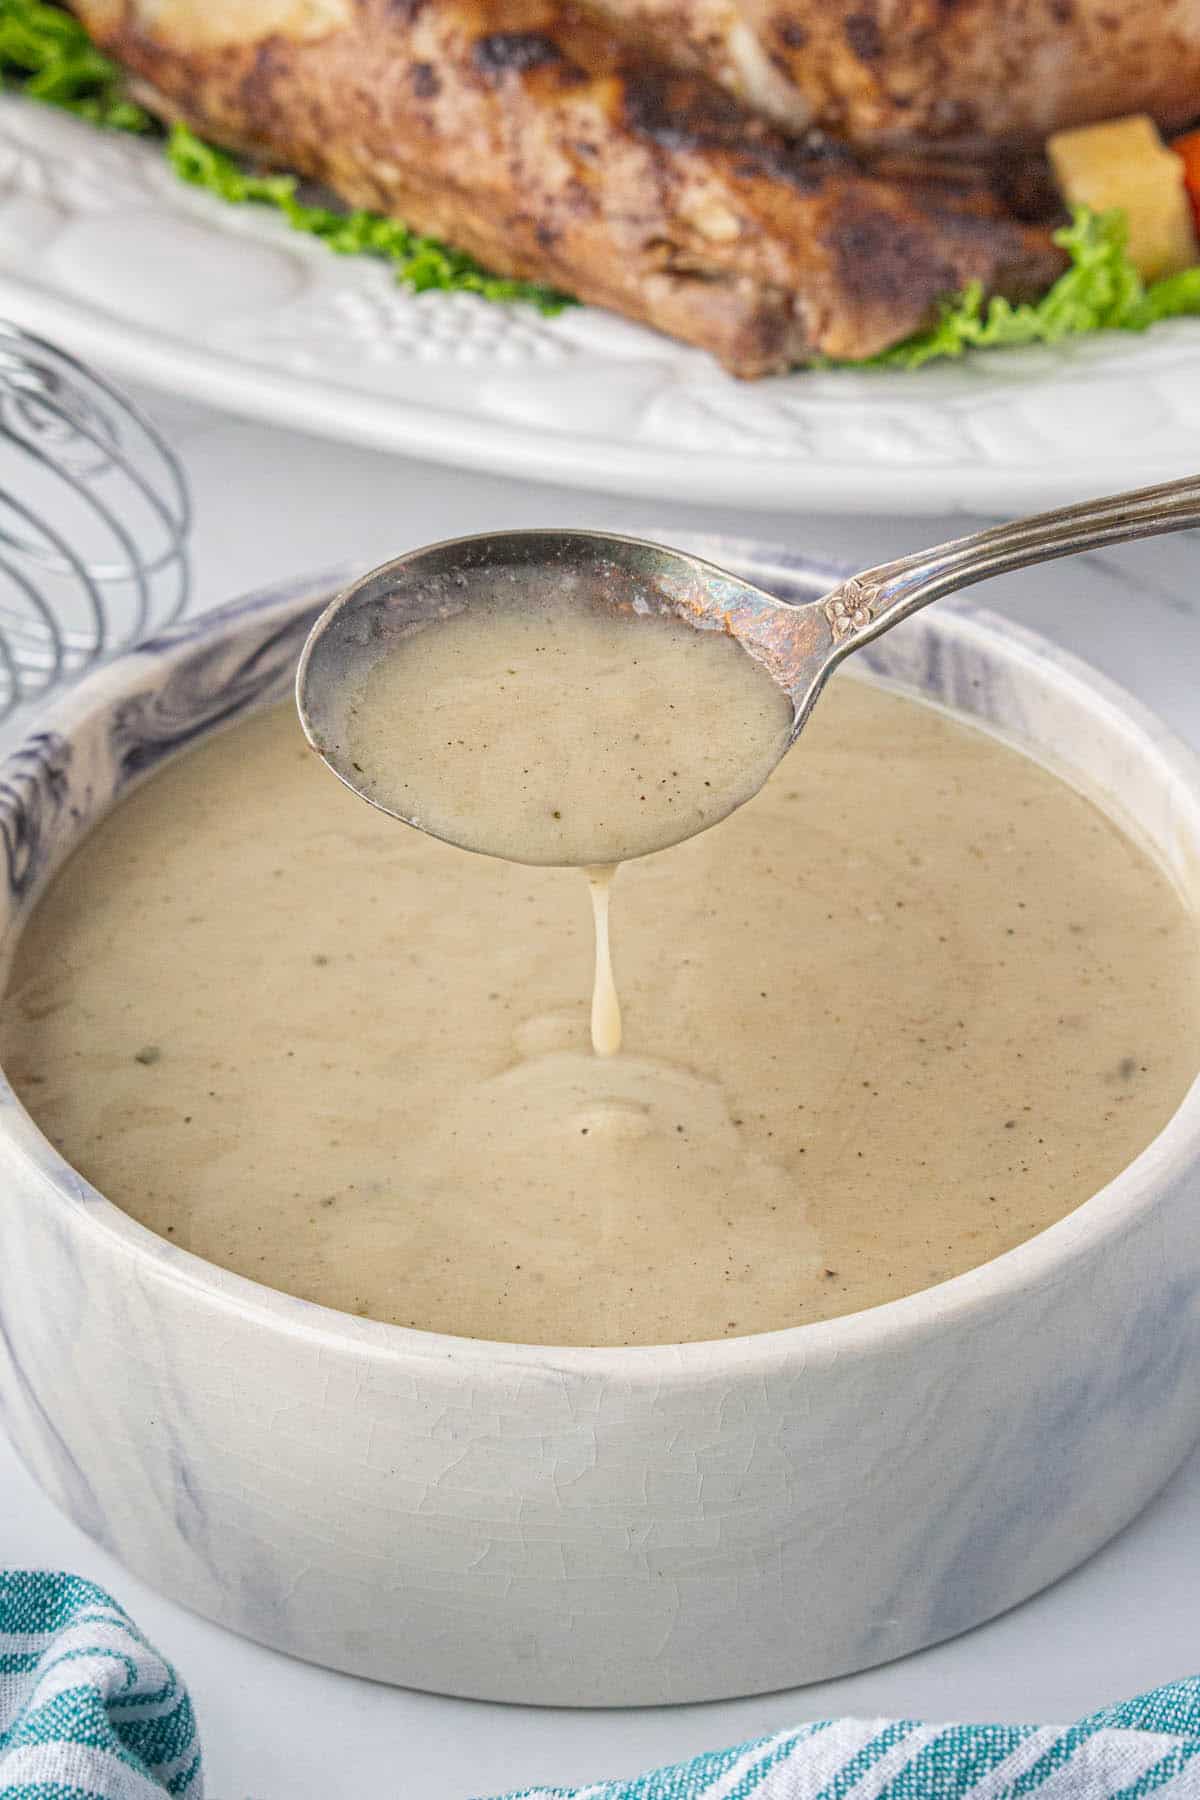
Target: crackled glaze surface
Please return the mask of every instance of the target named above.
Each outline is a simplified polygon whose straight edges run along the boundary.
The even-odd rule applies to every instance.
[[[842,1320],[720,1343],[608,1351],[489,1344],[410,1331],[335,1314],[218,1271],[142,1231],[61,1162],[4,1085],[0,1090],[0,1405],[7,1430],[51,1496],[119,1557],[187,1605],[297,1655],[409,1685],[532,1703],[635,1704],[745,1693],[855,1669],[957,1632],[1009,1606],[1075,1564],[1139,1510],[1200,1431],[1200,1246],[1193,1222],[1200,1178],[1200,1096],[1195,1087],[1165,1131],[1124,1175],[1070,1217],[1008,1255],[928,1292]],[[321,596],[271,595],[192,626],[110,667],[60,702],[4,770],[0,801],[7,942],[82,829],[143,774],[219,725],[285,694],[300,642]],[[878,671],[1012,732],[1130,814],[1187,891],[1200,888],[1200,787],[1192,761],[1129,700],[1040,642],[960,607],[941,606],[863,651]]]
[[[805,502],[843,510],[1018,510],[1188,472],[1194,461],[1200,320],[1171,321],[1145,336],[1088,337],[1060,347],[1012,351],[916,372],[810,372],[744,385],[723,374],[708,357],[613,315],[583,307],[546,320],[527,307],[497,307],[469,295],[411,294],[367,258],[339,258],[251,208],[235,208],[179,183],[154,145],[102,133],[50,108],[0,97],[0,310],[121,373],[239,411],[439,461],[618,491],[769,507]]]

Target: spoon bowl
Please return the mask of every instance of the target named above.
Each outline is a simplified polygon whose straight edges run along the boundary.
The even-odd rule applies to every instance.
[[[332,601],[312,629],[297,670],[296,693],[301,723],[309,743],[349,788],[392,816],[470,849],[485,847],[452,824],[398,804],[369,784],[353,750],[352,709],[372,668],[404,640],[475,610],[529,612],[549,595],[584,617],[663,618],[733,639],[791,698],[815,671],[827,637],[814,616],[693,555],[630,537],[582,530],[522,530],[448,540],[397,559],[367,574]],[[644,846],[659,849],[694,831],[681,820],[678,831]],[[577,859],[586,865],[607,861],[599,851]],[[810,639],[814,656],[809,670],[800,647]],[[726,810],[747,796],[744,790],[731,795]],[[531,854],[526,860],[577,860]],[[786,734],[779,743],[779,755],[792,739]]]
[[[843,658],[934,600],[999,573],[1108,544],[1200,525],[1200,477],[1190,477],[1000,525],[852,576],[815,601],[795,606],[686,551],[627,536],[582,530],[519,530],[447,540],[397,559],[364,576],[331,602],[312,629],[297,670],[296,695],[301,723],[309,743],[351,790],[393,816],[470,849],[493,848],[458,833],[452,816],[435,820],[391,803],[370,788],[351,748],[350,718],[355,699],[375,664],[408,636],[481,607],[527,611],[549,592],[589,613],[668,619],[733,640],[786,695],[792,710],[791,728],[778,745],[777,761],[799,735],[828,677]],[[637,856],[681,840],[702,826],[679,819],[657,837],[627,850]],[[619,860],[609,852],[538,855],[522,859],[597,865]],[[750,796],[745,787],[729,794],[724,813]],[[719,805],[702,822],[711,823],[724,814]]]

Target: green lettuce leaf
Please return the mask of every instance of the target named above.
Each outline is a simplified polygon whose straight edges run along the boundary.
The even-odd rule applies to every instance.
[[[145,132],[154,129],[150,115],[127,98],[122,71],[92,45],[79,22],[58,7],[39,0],[0,0],[0,80],[5,88],[17,88],[30,97],[58,105],[96,123],[126,131]]]
[[[1128,258],[1126,221],[1120,212],[1096,213],[1081,207],[1073,208],[1071,223],[1055,233],[1055,241],[1069,254],[1070,266],[1038,302],[1014,304],[998,296],[985,302],[981,287],[975,283],[956,299],[945,302],[931,327],[858,366],[916,368],[936,359],[961,357],[968,350],[1057,343],[1070,336],[1105,330],[1142,331],[1161,319],[1200,313],[1200,266],[1146,285]]]

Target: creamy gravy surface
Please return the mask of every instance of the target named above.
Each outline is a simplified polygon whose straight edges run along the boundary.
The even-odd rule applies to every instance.
[[[661,849],[713,825],[759,789],[787,747],[794,714],[790,699],[732,638],[658,616],[621,616],[566,592],[572,577],[556,574],[552,590],[528,596],[522,609],[483,603],[401,638],[371,668],[350,705],[347,738],[358,787],[390,809],[458,845],[516,861],[536,864],[609,865]]]
[[[622,869],[616,956],[626,1047],[602,1058],[588,1049],[593,924],[580,874],[469,856],[359,805],[315,763],[288,708],[242,725],[167,769],[122,806],[80,850],[38,910],[19,952],[0,1032],[0,1055],[30,1111],[67,1156],[115,1202],[177,1245],[284,1290],[379,1319],[472,1336],[562,1344],[644,1344],[744,1334],[829,1317],[920,1289],[1016,1245],[1075,1207],[1129,1162],[1167,1120],[1195,1074],[1200,977],[1195,923],[1150,861],[1098,809],[1027,759],[939,713],[841,674],[765,789],[715,830]]]

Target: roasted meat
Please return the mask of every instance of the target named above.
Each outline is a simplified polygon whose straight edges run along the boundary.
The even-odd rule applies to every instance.
[[[689,58],[748,106],[797,131],[815,123],[865,147],[947,141],[973,148],[990,141],[1038,145],[1055,128],[1144,111],[1168,127],[1180,126],[1200,113],[1200,0],[749,0],[595,0],[611,17],[660,33],[673,47],[671,61]]]
[[[383,210],[466,249],[499,273],[547,282],[712,351],[735,374],[758,377],[813,357],[866,357],[924,324],[939,299],[973,281],[1018,297],[1041,290],[1061,266],[1046,229],[1018,220],[982,174],[952,169],[911,179],[870,171],[851,151],[821,135],[790,136],[742,109],[718,85],[651,56],[645,45],[563,0],[255,0],[76,0],[76,10],[97,41],[127,66],[164,112],[182,117],[212,140],[323,182],[352,204]]]

